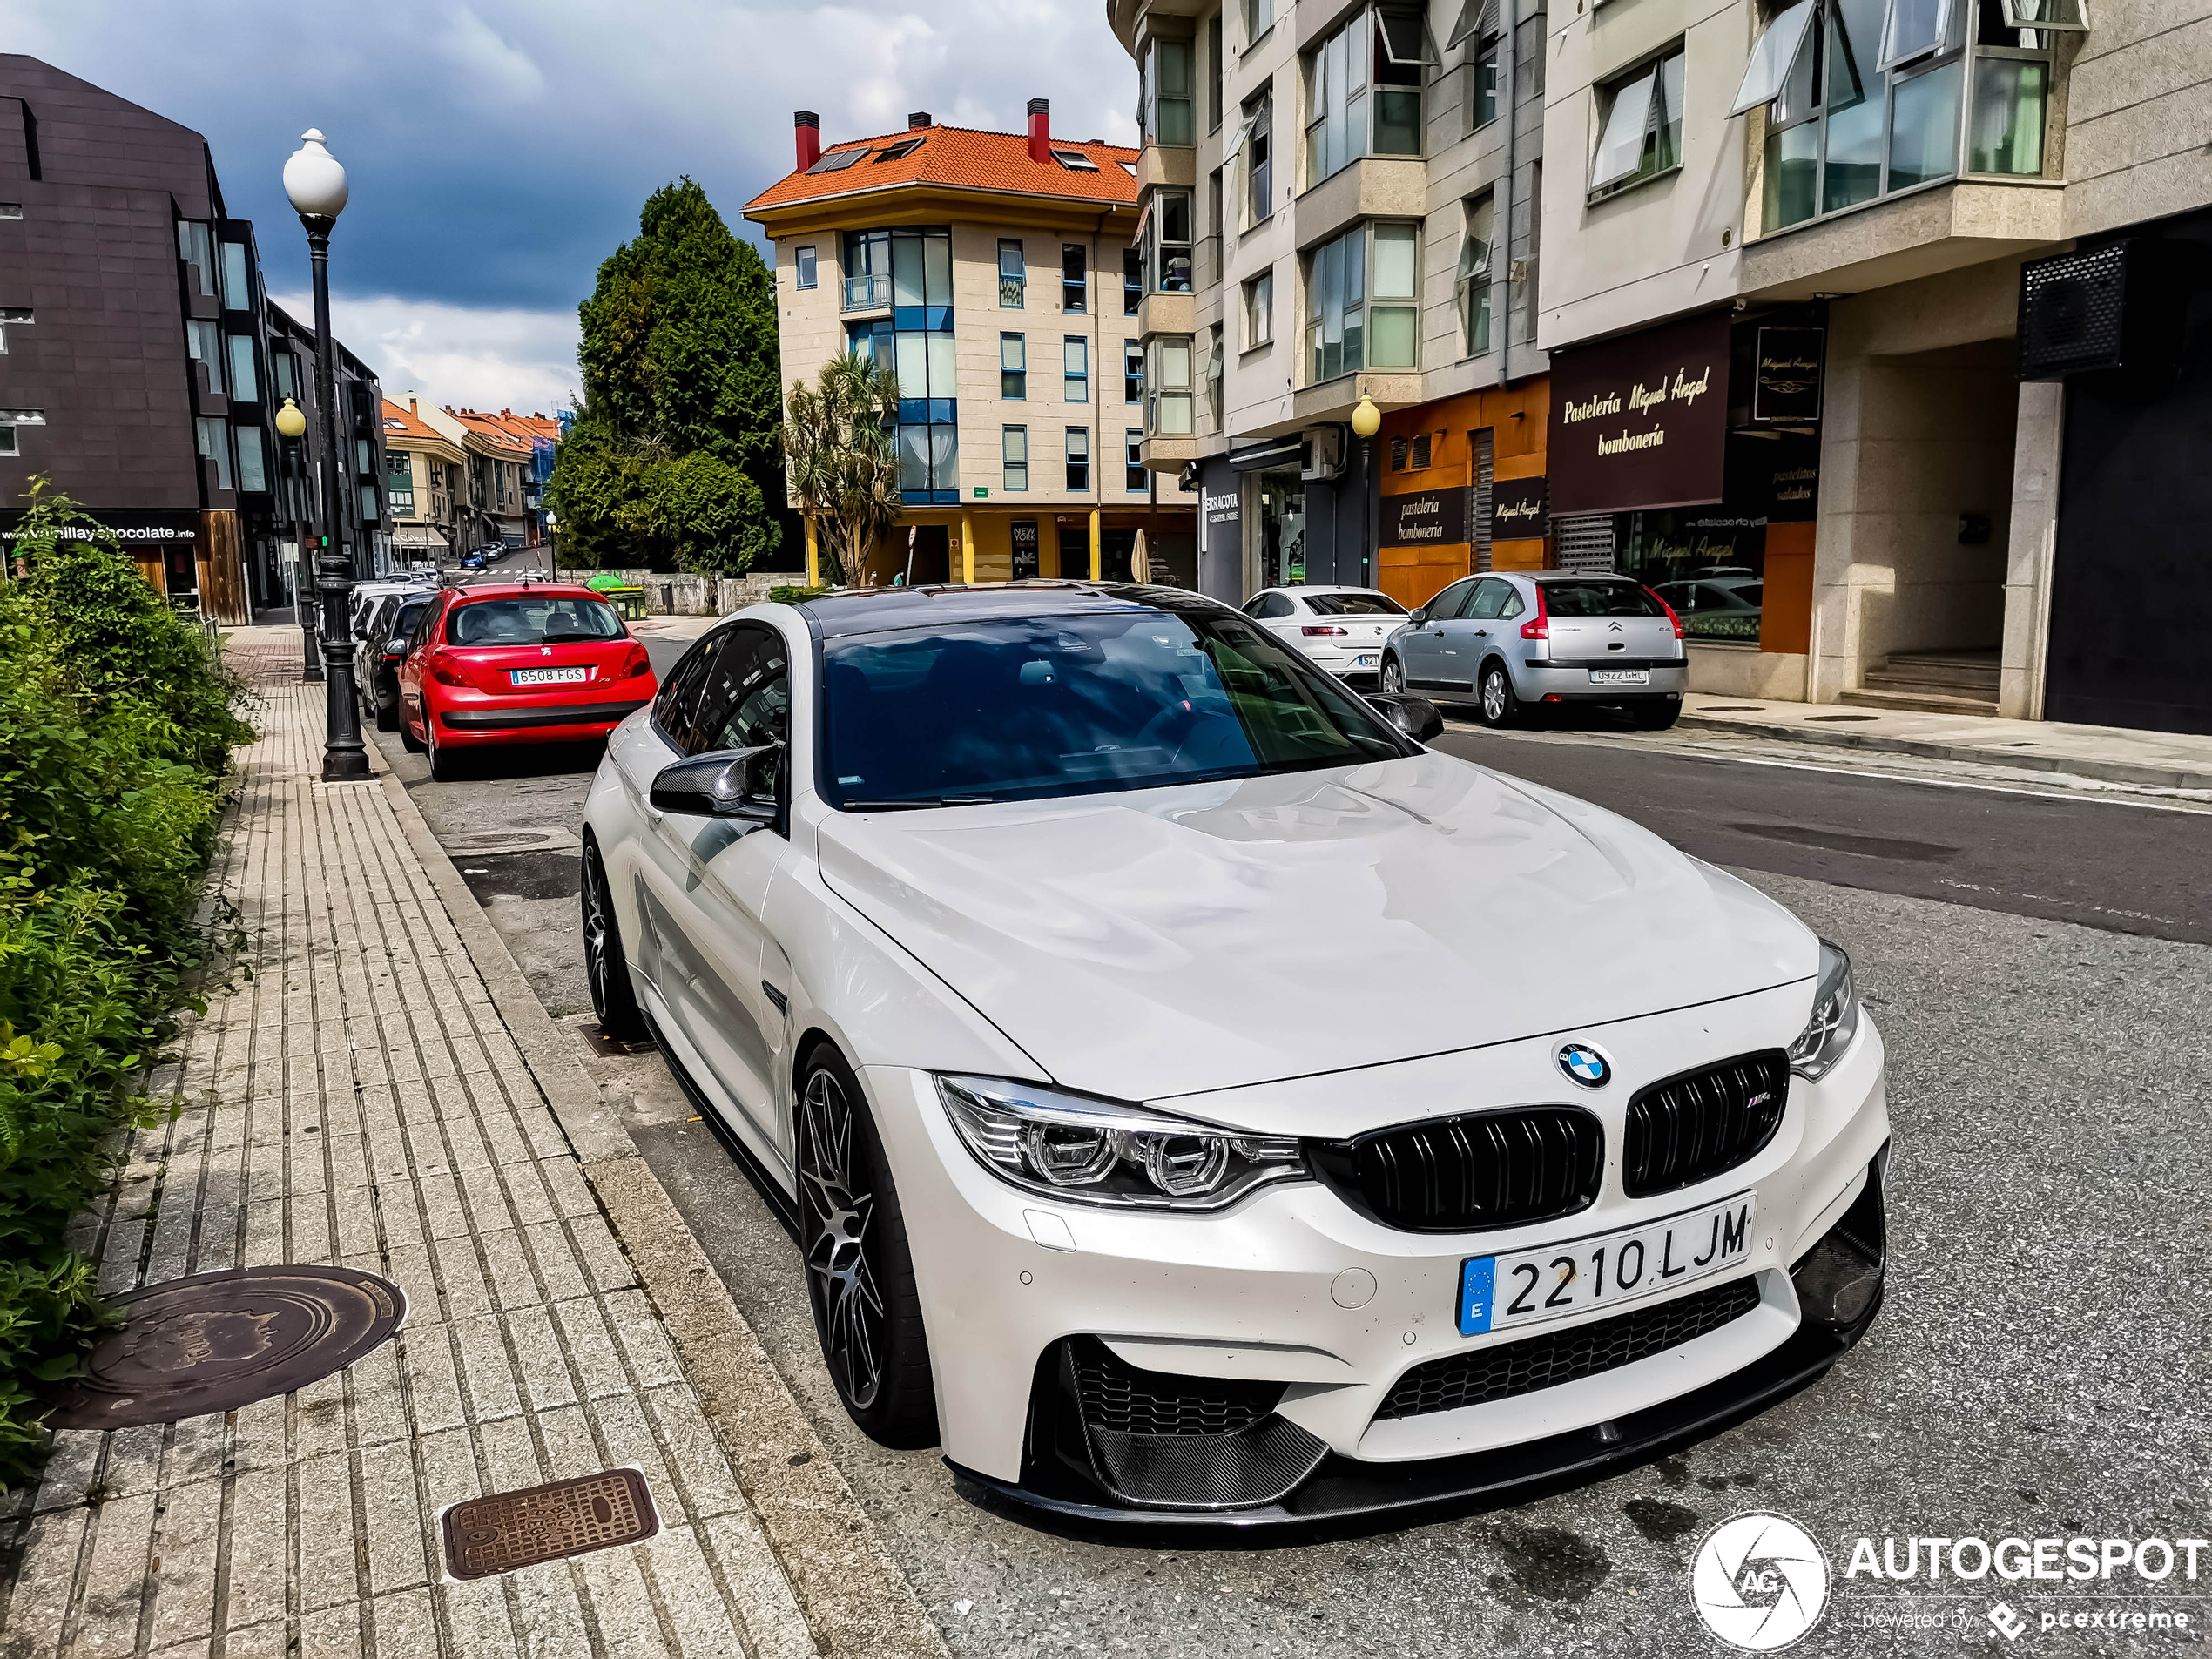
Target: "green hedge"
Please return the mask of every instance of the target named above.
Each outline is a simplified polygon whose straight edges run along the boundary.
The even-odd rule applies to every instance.
[[[200,630],[179,617],[91,520],[35,481],[18,537],[13,579],[0,580],[0,1478],[11,1482],[33,1474],[44,1453],[43,1399],[77,1370],[103,1319],[90,1265],[62,1244],[68,1217],[104,1184],[101,1137],[152,1111],[138,1090],[145,1066],[174,1033],[173,1017],[190,1000],[188,975],[207,959],[210,940],[195,921],[219,811],[219,785],[231,747],[253,735],[233,711],[239,694]]]
[[[769,602],[779,604],[794,604],[828,593],[831,590],[827,586],[778,585],[770,587]]]

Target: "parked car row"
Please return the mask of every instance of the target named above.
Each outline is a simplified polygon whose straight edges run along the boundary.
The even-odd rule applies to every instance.
[[[1642,728],[1659,731],[1675,724],[1688,683],[1683,624],[1665,593],[1623,577],[1548,571],[1474,575],[1454,581],[1412,614],[1379,591],[1355,588],[1292,586],[1265,589],[1245,604],[1244,613],[1329,671],[1354,684],[1376,683],[1388,693],[1416,692],[1441,703],[1471,705],[1485,725],[1514,725],[1530,707],[1596,705],[1622,708]],[[1732,574],[1676,585],[1697,607],[1750,617],[1756,636],[1757,585]]]

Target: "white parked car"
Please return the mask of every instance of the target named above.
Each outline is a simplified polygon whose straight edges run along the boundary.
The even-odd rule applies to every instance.
[[[1405,622],[1407,614],[1402,604],[1377,590],[1348,586],[1301,585],[1265,589],[1251,597],[1243,607],[1244,613],[1327,670],[1351,683],[1374,683],[1380,671],[1383,642]]]
[[[1417,699],[1360,698],[1238,611],[1191,594],[1076,584],[862,592],[752,608],[706,634],[610,740],[586,806],[583,918],[594,1006],[610,1031],[648,1029],[701,1108],[725,1123],[797,1234],[827,1369],[855,1422],[887,1444],[941,1445],[961,1478],[1017,1501],[1098,1520],[1268,1524],[1494,1496],[1621,1467],[1713,1431],[1817,1378],[1866,1331],[1882,1296],[1886,1117],[1882,1041],[1855,999],[1849,961],[1760,892],[1600,809],[1421,746],[1440,722]]]

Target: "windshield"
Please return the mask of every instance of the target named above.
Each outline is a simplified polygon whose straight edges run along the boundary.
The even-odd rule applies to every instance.
[[[603,641],[622,637],[624,631],[614,610],[601,600],[572,596],[550,596],[481,600],[456,606],[447,619],[447,641],[456,645],[529,645],[571,641]]]
[[[1542,586],[1548,613],[1554,617],[1576,618],[1600,617],[1658,617],[1666,614],[1660,602],[1643,587],[1631,583],[1616,581],[1547,582]]]
[[[1315,614],[1357,616],[1404,616],[1407,612],[1397,602],[1379,592],[1347,592],[1344,593],[1310,593],[1305,596],[1307,605]]]
[[[853,811],[1080,794],[1335,766],[1401,757],[1413,751],[1360,699],[1236,612],[1207,609],[1172,614],[1149,610],[1001,622],[862,636],[825,647],[825,795],[837,806]]]

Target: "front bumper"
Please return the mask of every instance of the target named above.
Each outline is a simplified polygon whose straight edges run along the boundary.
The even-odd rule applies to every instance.
[[[1586,1101],[1607,1124],[1605,1188],[1589,1210],[1538,1225],[1454,1235],[1411,1234],[1365,1218],[1320,1184],[1279,1184],[1217,1214],[1130,1213],[1043,1200],[987,1175],[954,1136],[926,1074],[873,1067],[865,1075],[899,1184],[932,1348],[945,1454],[960,1475],[1012,1500],[1091,1517],[1178,1524],[1277,1525],[1460,1499],[1594,1473],[1757,1410],[1817,1375],[1865,1332],[1871,1305],[1839,1328],[1807,1318],[1792,1271],[1862,1197],[1888,1133],[1880,1037],[1868,1019],[1850,1054],[1817,1084],[1793,1078],[1782,1126],[1760,1152],[1711,1180],[1656,1197],[1627,1199],[1620,1184],[1620,1102]],[[1758,1194],[1752,1250],[1740,1268],[1701,1285],[1756,1286],[1749,1311],[1673,1348],[1507,1398],[1418,1415],[1378,1414],[1393,1386],[1414,1366],[1531,1339],[1520,1330],[1461,1338],[1454,1315],[1461,1263],[1644,1224],[1749,1189]],[[1235,1479],[1210,1494],[1144,1494],[1121,1446],[1103,1463],[1082,1456],[1089,1427],[1066,1428],[1071,1342],[1158,1379],[1279,1388],[1271,1413],[1298,1432],[1251,1450],[1291,1485],[1256,1504]],[[1800,986],[1596,1031],[1624,1078],[1654,1079],[1792,1036],[1804,1018]],[[1553,1038],[1399,1066],[1363,1085],[1408,1101],[1454,1092],[1473,1109],[1558,1096]],[[1177,1106],[1237,1127],[1265,1130],[1216,1102]],[[1536,1328],[1572,1331],[1609,1317],[1602,1312]],[[1373,1282],[1365,1299],[1343,1290],[1363,1277]]]

